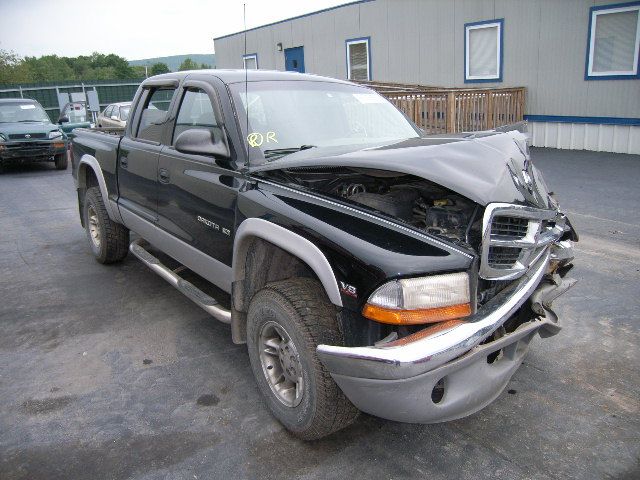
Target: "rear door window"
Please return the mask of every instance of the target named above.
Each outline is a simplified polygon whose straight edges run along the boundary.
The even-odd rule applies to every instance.
[[[135,138],[161,143],[165,124],[173,96],[175,92],[175,88],[163,87],[150,90],[146,97],[145,104],[140,116],[140,120]]]

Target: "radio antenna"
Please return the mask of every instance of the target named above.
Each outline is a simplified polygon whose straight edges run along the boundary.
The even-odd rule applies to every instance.
[[[243,3],[243,11],[244,33],[244,49],[243,64],[245,72],[245,92],[246,114],[246,131],[247,139],[249,134],[249,109],[248,86],[248,80],[247,61],[246,63],[247,55],[247,37],[246,14],[246,3]],[[247,161],[250,165],[249,154],[249,150],[248,139],[246,143],[247,147]]]

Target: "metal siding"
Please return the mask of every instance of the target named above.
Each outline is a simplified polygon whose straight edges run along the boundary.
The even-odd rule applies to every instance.
[[[336,37],[335,34],[335,16],[331,15],[316,15],[311,17],[312,23],[311,27],[312,35],[312,48],[305,47],[305,63],[307,58],[311,58],[312,62],[307,70],[312,73],[334,77],[338,76],[338,67],[340,64],[336,57],[335,48]]]
[[[421,54],[419,59],[420,63],[420,79],[419,83],[434,86],[455,85],[456,79],[456,67],[461,68],[456,62],[455,55],[443,55],[442,52],[450,50],[455,41],[455,9],[454,2],[443,3],[439,0],[425,0],[420,2],[417,14],[420,20],[419,42]]]
[[[533,115],[640,117],[640,80],[614,80],[584,81],[584,75],[590,6],[619,3],[617,0],[377,0],[373,2],[351,5],[255,30],[248,35],[248,52],[258,52],[259,66],[263,69],[284,69],[284,53],[275,51],[275,44],[281,42],[284,48],[304,45],[306,71],[338,78],[346,78],[345,39],[371,36],[372,78],[379,81],[395,81],[447,87],[470,87],[464,81],[464,23],[504,18],[503,82],[482,84],[482,86],[524,86],[528,88],[527,113]],[[221,68],[242,68],[243,34],[237,35],[215,41],[217,59]]]
[[[530,122],[529,127],[533,146],[564,149],[583,150],[636,154],[640,154],[640,126],[560,123],[542,122]]]
[[[537,48],[540,32],[539,28],[542,5],[540,1],[515,2],[511,0],[496,0],[495,5],[496,9],[495,18],[504,18],[503,82],[499,85],[504,87],[517,86],[527,86],[527,96],[526,103],[527,107],[537,103],[539,94],[538,83],[539,72],[532,68],[532,62],[538,62],[539,52]]]
[[[572,138],[571,149],[581,150],[585,149],[585,138],[586,124],[571,124],[572,130]]]
[[[545,123],[545,136],[544,145],[545,147],[558,148],[558,128],[560,124],[556,123]]]
[[[464,87],[472,87],[475,85],[464,83],[465,29],[465,24],[468,23],[496,19],[495,12],[495,4],[494,0],[454,0],[454,6],[455,10],[453,31],[455,32],[453,57],[455,61],[454,69],[455,73],[455,86]],[[481,87],[501,86],[501,82],[483,82]]]
[[[269,29],[260,29],[255,32],[255,43],[253,51],[258,52],[258,67],[261,69],[276,69],[276,62],[275,58],[276,50],[275,42],[273,40],[273,30]]]
[[[615,126],[611,125],[602,125],[600,129],[600,138],[599,151],[603,151],[612,152],[614,147]]]
[[[305,67],[305,71],[309,73],[317,73],[311,52],[317,49],[313,41],[313,26],[312,17],[304,17],[302,18],[291,22],[291,46],[287,48],[298,47],[303,47]],[[283,68],[284,70],[284,52],[278,52],[282,60]],[[275,43],[273,48],[275,51]]]
[[[360,17],[359,10],[361,5],[351,6],[331,12],[335,14],[335,31],[336,35],[335,42],[335,56],[339,60],[337,69],[338,73],[337,78],[343,79],[347,79],[346,64],[346,53],[345,40],[352,38],[358,38],[366,35],[360,30]]]
[[[390,41],[396,33],[389,26],[388,12],[393,6],[386,2],[375,1],[367,4],[367,8],[360,8],[360,26],[361,36],[370,36],[371,67],[372,71],[372,80],[383,80],[392,77],[392,72],[390,69],[390,54],[391,48]],[[342,47],[343,51],[342,55],[343,63],[346,63],[346,49],[343,38]],[[343,68],[346,76],[346,64]]]
[[[572,125],[568,124],[558,123],[558,133],[557,142],[558,148],[567,149],[571,149],[572,135]]]
[[[613,125],[613,146],[612,151],[618,153],[627,153],[629,147],[629,143],[630,129],[625,126]]]
[[[420,75],[420,63],[422,59],[421,46],[419,41],[420,31],[420,19],[418,15],[418,2],[411,0],[404,0],[388,6],[387,22],[389,34],[388,38],[389,52],[394,52],[388,56],[389,80],[404,83],[420,84],[421,80]]]
[[[640,127],[630,128],[629,136],[628,153],[633,153],[640,154]]]
[[[272,32],[272,45],[274,54],[272,63],[260,68],[268,69],[285,70],[284,50],[298,45],[293,45],[293,26],[291,21],[286,23],[278,24],[270,28]],[[275,50],[277,43],[282,43],[283,50],[279,52]]]
[[[584,140],[585,149],[588,150],[599,151],[599,141],[600,125],[588,124],[585,127],[585,142]]]

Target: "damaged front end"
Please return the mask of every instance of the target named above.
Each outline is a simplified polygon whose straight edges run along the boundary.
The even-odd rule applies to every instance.
[[[279,183],[310,191],[368,211],[410,229],[421,232],[475,256],[468,274],[469,282],[468,310],[458,315],[462,310],[450,309],[450,316],[400,325],[384,325],[376,330],[377,335],[363,335],[365,342],[348,342],[347,346],[318,345],[318,356],[347,397],[362,411],[387,419],[415,423],[435,423],[460,418],[475,412],[492,402],[502,391],[521,363],[534,336],[549,337],[561,330],[552,307],[552,301],[576,283],[567,276],[573,257],[572,242],[578,238],[569,221],[561,212],[538,171],[531,164],[526,146],[517,134],[498,134],[425,145],[422,139],[405,144],[325,157],[315,161],[307,151],[277,167],[261,167],[261,174]],[[355,320],[363,327],[375,324],[365,308]],[[402,273],[398,279],[389,279],[388,284],[402,280]]]
[[[362,411],[391,420],[414,423],[433,423],[447,421],[467,416],[483,408],[499,396],[523,360],[529,344],[537,332],[543,338],[557,334],[560,329],[555,313],[551,309],[551,301],[574,284],[575,280],[566,277],[569,268],[552,259],[555,254],[565,255],[563,246],[559,243],[545,248],[524,275],[504,288],[472,315],[464,319],[452,320],[431,326],[403,338],[368,347],[351,347],[320,345],[317,350],[318,355],[344,393]]]

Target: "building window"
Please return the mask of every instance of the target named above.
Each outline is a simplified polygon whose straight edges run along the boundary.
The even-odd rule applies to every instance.
[[[243,56],[243,68],[247,69],[248,70],[257,70],[258,68],[258,60],[257,53],[252,53],[254,54],[248,54]]]
[[[488,21],[478,22],[465,24],[465,83],[484,82],[502,82],[503,35],[504,19],[497,19]]]
[[[594,7],[590,8],[589,36],[587,50],[586,80],[599,79],[618,79],[639,78],[638,62],[640,51],[640,2]]]
[[[371,79],[370,37],[363,37],[365,38],[350,39],[346,41],[347,78],[350,80],[359,81],[370,81]]]

